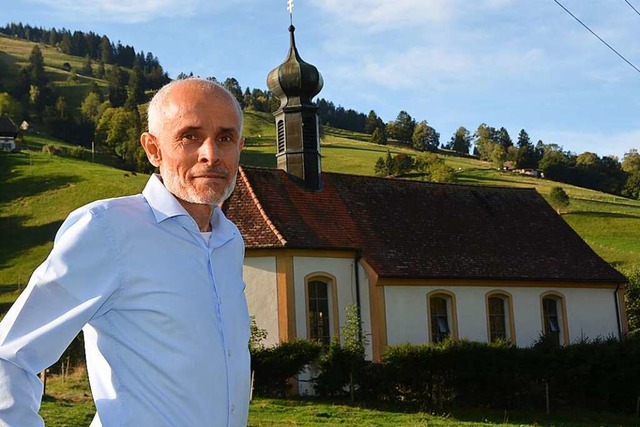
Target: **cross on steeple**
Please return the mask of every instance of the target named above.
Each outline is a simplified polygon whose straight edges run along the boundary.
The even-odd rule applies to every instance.
[[[292,26],[292,17],[293,13],[294,1],[292,0],[287,0],[287,8],[289,12],[290,18],[290,23]]]

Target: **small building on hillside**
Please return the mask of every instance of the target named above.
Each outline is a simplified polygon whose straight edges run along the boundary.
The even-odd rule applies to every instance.
[[[625,277],[600,258],[569,226],[534,189],[505,188],[432,183],[322,172],[316,107],[310,100],[321,90],[323,82],[317,68],[302,61],[296,49],[293,25],[288,59],[268,75],[269,88],[282,102],[275,114],[277,134],[277,169],[240,167],[235,191],[222,207],[230,219],[237,224],[247,244],[244,271],[249,309],[260,327],[268,331],[267,345],[299,338],[319,340],[326,343],[345,326],[348,305],[356,304],[361,314],[364,332],[369,338],[367,356],[378,361],[387,345],[437,342],[449,337],[487,342],[502,338],[521,346],[530,346],[544,334],[563,346],[585,337],[620,337],[627,332],[624,298]]]
[[[18,134],[18,130],[14,123],[12,122],[10,118],[6,116],[2,116],[0,119],[0,151],[4,151],[15,152],[16,148],[15,140]]]
[[[544,175],[540,170],[531,168],[525,168],[521,169],[516,170],[518,173],[530,176],[537,178],[544,178]]]

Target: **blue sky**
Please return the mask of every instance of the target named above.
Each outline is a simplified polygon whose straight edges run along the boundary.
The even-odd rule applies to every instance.
[[[295,0],[293,19],[300,56],[320,69],[326,84],[319,96],[363,113],[374,110],[386,121],[393,120],[402,109],[418,120],[427,120],[441,135],[441,141],[448,141],[459,125],[473,132],[480,123],[507,128],[514,141],[523,127],[534,142],[541,139],[577,153],[587,151],[620,157],[631,148],[640,148],[640,73],[624,62],[551,0]],[[33,25],[95,32],[147,52],[153,52],[172,78],[182,71],[222,79],[235,76],[242,86],[266,88],[266,74],[285,59],[288,47],[288,23],[287,0],[22,0],[0,0],[3,23],[21,22]],[[563,5],[640,69],[640,16],[623,0],[560,0]],[[628,1],[640,11],[640,0]]]

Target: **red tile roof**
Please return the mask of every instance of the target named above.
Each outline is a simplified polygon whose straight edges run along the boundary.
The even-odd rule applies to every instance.
[[[248,248],[348,249],[358,251],[380,277],[397,278],[434,278],[584,281],[621,283],[627,280],[592,251],[588,246],[534,189],[503,188],[450,184],[442,184],[332,173],[322,173],[324,187],[320,192],[307,191],[290,179],[284,171],[277,169],[242,167],[238,177],[236,190],[223,207],[227,216],[238,225]]]

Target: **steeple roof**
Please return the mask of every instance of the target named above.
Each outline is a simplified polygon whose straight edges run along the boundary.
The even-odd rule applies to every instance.
[[[320,92],[323,86],[323,79],[319,71],[315,66],[304,61],[300,56],[296,47],[294,33],[295,27],[291,24],[289,28],[290,36],[290,47],[288,55],[286,59],[282,64],[275,68],[268,74],[267,83],[269,89],[281,102],[280,108],[301,106],[306,105],[311,105],[311,99]]]

